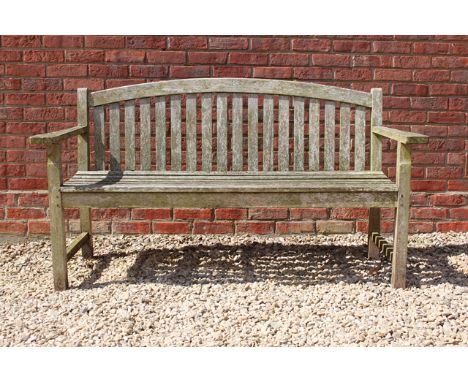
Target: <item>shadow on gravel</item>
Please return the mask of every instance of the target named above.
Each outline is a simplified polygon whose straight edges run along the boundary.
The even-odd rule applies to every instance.
[[[143,283],[162,283],[176,285],[243,283],[270,281],[280,284],[315,285],[343,282],[353,284],[370,282],[375,283],[389,283],[391,270],[390,262],[372,261],[366,259],[367,246],[292,245],[277,243],[254,243],[240,245],[211,245],[187,246],[171,249],[149,249],[136,253],[136,261],[127,269],[127,280],[99,281],[103,273],[111,264],[114,259],[135,255],[135,253],[112,253],[94,258],[93,272],[78,286],[84,289],[102,287],[109,284],[124,283],[132,284]],[[444,283],[463,286],[468,286],[467,275],[450,264],[449,257],[460,255],[468,252],[468,244],[439,247],[410,248],[408,271],[408,286],[434,285]]]

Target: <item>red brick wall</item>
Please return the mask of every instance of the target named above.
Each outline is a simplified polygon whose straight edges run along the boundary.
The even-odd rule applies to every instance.
[[[417,147],[413,155],[414,163],[412,187],[411,232],[468,230],[468,36],[463,36],[253,37],[223,37],[65,36],[2,36],[0,50],[0,221],[0,234],[41,234],[48,233],[45,152],[40,147],[28,145],[27,136],[72,126],[76,120],[75,91],[77,87],[87,87],[93,90],[148,81],[172,78],[223,76],[273,78],[305,80],[368,91],[372,87],[382,87],[384,92],[384,123],[391,126],[428,134],[431,142],[425,147]],[[206,209],[115,209],[94,211],[95,229],[99,232],[229,233],[240,232],[271,233],[310,232],[334,229],[340,231],[365,231],[367,211],[363,209],[283,209],[223,209],[214,210]],[[384,146],[384,167],[391,177],[394,173],[395,146],[387,142]],[[64,150],[64,160],[68,174],[74,169],[75,153],[71,144]],[[393,229],[393,211],[386,208],[383,212],[383,231]],[[78,212],[70,209],[67,213],[69,230],[76,232]]]

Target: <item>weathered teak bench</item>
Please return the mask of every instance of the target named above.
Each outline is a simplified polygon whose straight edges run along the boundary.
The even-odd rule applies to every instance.
[[[90,208],[97,207],[356,207],[369,208],[369,222],[368,257],[375,258],[382,254],[392,259],[391,283],[395,287],[405,287],[410,194],[411,144],[428,142],[426,136],[382,126],[382,90],[375,87],[370,93],[310,83],[272,80],[225,78],[208,78],[165,81],[120,87],[89,93],[87,89],[78,89],[78,119],[76,127],[31,137],[31,143],[46,144],[48,151],[48,187],[49,191],[54,284],[56,290],[68,288],[67,261],[81,248],[84,256],[92,256]],[[78,136],[78,172],[67,182],[62,181],[60,142],[74,136]],[[381,171],[382,137],[397,141],[396,185]],[[81,233],[66,249],[63,208],[80,207]],[[393,249],[380,233],[380,207],[397,207]],[[366,112],[370,115],[370,138],[370,163],[365,166]],[[90,150],[89,112],[94,115],[94,150]],[[336,103],[339,103],[339,129],[335,127]],[[90,152],[94,152],[95,166],[90,166]],[[121,129],[121,107],[124,115]],[[166,130],[166,113],[169,117]]]

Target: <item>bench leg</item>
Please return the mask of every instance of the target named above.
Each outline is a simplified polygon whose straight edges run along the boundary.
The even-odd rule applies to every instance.
[[[372,232],[380,232],[380,208],[369,208],[368,236],[368,259],[379,259],[379,249],[374,243],[372,239]]]
[[[411,162],[411,153],[409,147],[403,144],[398,144],[397,153],[398,162],[397,167],[398,200],[395,224],[394,247],[392,262],[392,270],[391,283],[394,288],[404,288],[406,284],[407,250],[409,222],[410,196]]]
[[[52,254],[53,272],[54,286],[55,290],[64,290],[68,288],[67,260],[66,251],[65,226],[60,186],[61,182],[61,170],[60,149],[60,145],[54,145],[48,148],[48,160],[47,164],[48,172],[49,210],[50,216],[50,235]]]
[[[91,237],[92,230],[91,209],[87,207],[80,207],[80,226],[81,232],[88,232],[89,238],[87,242],[83,244],[81,248],[83,257],[88,258],[93,257],[93,252],[92,235]]]

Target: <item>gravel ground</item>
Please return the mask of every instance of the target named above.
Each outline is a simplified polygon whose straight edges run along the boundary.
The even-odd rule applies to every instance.
[[[468,233],[434,234],[413,235],[410,239],[408,290],[396,290],[389,287],[390,264],[366,260],[366,238],[363,234],[324,236],[297,235],[284,237],[240,236],[180,236],[176,235],[120,236],[98,236],[94,238],[96,258],[87,261],[77,254],[69,264],[70,290],[58,293],[52,291],[50,248],[47,239],[18,243],[0,243],[0,346],[302,346],[339,346],[344,345],[373,346],[399,346],[468,345]]]

